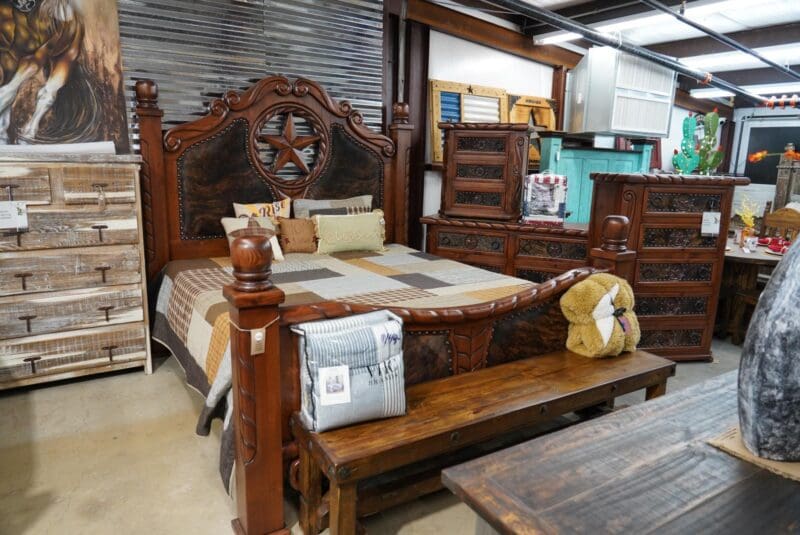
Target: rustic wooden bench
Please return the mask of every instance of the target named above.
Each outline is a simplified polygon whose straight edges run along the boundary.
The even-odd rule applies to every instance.
[[[612,401],[615,397],[646,388],[646,400],[665,394],[667,379],[674,374],[675,363],[642,351],[637,351],[609,359],[589,359],[567,351],[560,351],[411,386],[406,390],[408,410],[406,416],[369,422],[322,433],[310,432],[303,427],[295,414],[291,428],[298,440],[300,457],[299,489],[301,496],[300,523],[304,533],[316,535],[322,527],[327,510],[331,534],[350,534],[356,531],[358,517],[365,513],[357,508],[359,486],[369,478],[503,435],[572,412]],[[442,487],[437,477],[438,485],[417,487],[419,494],[431,492]],[[327,499],[322,496],[322,475],[330,481]]]

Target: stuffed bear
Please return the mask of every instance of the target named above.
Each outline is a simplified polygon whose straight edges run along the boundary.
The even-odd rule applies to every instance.
[[[560,299],[562,313],[570,323],[568,328],[567,349],[584,356],[598,358],[618,355],[624,351],[631,351],[635,349],[641,334],[637,318],[634,312],[634,298],[632,289],[624,279],[604,273],[593,275],[571,287]]]

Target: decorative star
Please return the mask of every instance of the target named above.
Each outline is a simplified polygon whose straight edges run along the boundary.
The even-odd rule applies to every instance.
[[[295,130],[294,119],[292,113],[288,113],[286,119],[283,132],[280,136],[272,135],[263,135],[259,136],[259,140],[267,143],[277,149],[277,153],[274,160],[272,172],[276,173],[288,163],[292,162],[305,174],[309,174],[309,169],[303,158],[302,149],[314,143],[320,139],[319,135],[305,136],[297,136]]]

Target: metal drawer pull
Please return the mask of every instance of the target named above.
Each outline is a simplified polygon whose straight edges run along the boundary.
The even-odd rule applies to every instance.
[[[99,311],[103,311],[105,314],[105,319],[108,323],[110,320],[109,312],[115,308],[115,306],[111,305],[107,305],[99,307],[98,308]]]
[[[24,362],[28,362],[31,367],[31,371],[32,375],[37,373],[36,364],[37,361],[41,360],[41,357],[36,356],[34,357],[30,357],[23,359]]]
[[[106,272],[112,268],[109,266],[99,266],[94,268],[95,270],[100,272],[101,274],[102,282],[106,284],[107,280]]]
[[[459,441],[461,437],[461,436],[460,432],[456,431],[450,434],[450,441],[454,443]]]
[[[93,225],[91,228],[98,231],[98,237],[100,242],[103,242],[103,230],[108,228],[108,226],[106,225],[101,224],[99,225]]]
[[[105,346],[101,348],[102,350],[107,351],[108,355],[109,362],[113,362],[113,350],[117,349],[119,347],[115,345],[111,345],[109,346]]]
[[[5,188],[7,189],[8,201],[14,201],[14,197],[13,190],[20,187],[18,184],[5,184],[1,186],[0,187]]]
[[[105,208],[106,204],[106,198],[105,189],[109,185],[106,183],[96,183],[92,184],[92,188],[98,192],[98,206],[101,210]]]
[[[18,319],[26,322],[26,330],[29,334],[31,331],[31,320],[36,318],[38,316],[34,315],[25,315],[27,316],[22,316],[18,317]]]
[[[30,273],[18,273],[13,275],[16,278],[21,278],[22,290],[27,290],[26,280],[27,278],[32,276],[34,274]]]

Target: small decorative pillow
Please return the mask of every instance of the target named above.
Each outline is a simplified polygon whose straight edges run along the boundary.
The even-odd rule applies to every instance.
[[[236,218],[222,218],[221,221],[226,233],[230,247],[237,236],[231,234],[236,231],[250,227],[254,227],[261,231],[269,231],[274,235],[269,239],[273,254],[273,260],[283,262],[284,258],[277,236],[275,236],[275,227],[270,219],[266,217],[238,217]]]
[[[307,199],[297,199],[293,201],[294,215],[295,218],[309,218],[315,215],[349,215],[370,212],[372,209],[372,195],[363,195],[346,199],[321,200]]]
[[[279,201],[268,203],[242,204],[234,203],[234,210],[237,217],[249,216],[260,217],[267,217],[271,219],[273,223],[277,226],[279,217],[289,217],[291,209],[291,199],[287,198]]]
[[[581,355],[595,358],[619,355],[622,351],[633,351],[640,340],[641,333],[637,317],[633,311],[635,302],[632,289],[626,280],[607,273],[593,275],[571,287],[560,299],[562,313],[569,322],[566,348]]]
[[[318,241],[317,252],[321,254],[350,251],[384,251],[385,225],[384,214],[382,210],[375,210],[371,213],[354,215],[334,215],[326,216],[320,215],[314,216]]]
[[[314,253],[317,249],[314,222],[309,219],[290,219],[281,217],[279,220],[281,230],[280,241],[284,251],[287,253],[295,252],[302,253]]]

